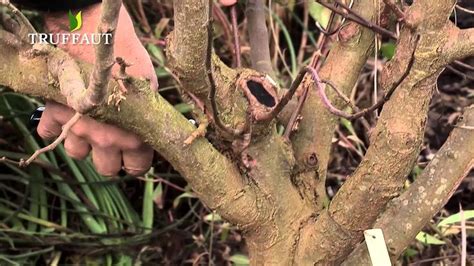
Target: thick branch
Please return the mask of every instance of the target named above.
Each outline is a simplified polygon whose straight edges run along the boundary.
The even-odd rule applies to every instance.
[[[210,208],[215,209],[224,217],[237,224],[249,226],[259,219],[267,219],[259,216],[254,193],[251,188],[246,185],[238,170],[229,159],[222,155],[204,138],[196,139],[190,146],[184,146],[184,142],[193,132],[195,128],[163,98],[151,91],[148,82],[131,79],[131,83],[127,81],[126,85],[128,89],[127,99],[120,104],[121,109],[119,113],[115,106],[101,105],[94,109],[91,116],[119,126],[129,130],[141,136],[143,140],[151,145],[183,175],[196,193]],[[24,54],[8,47],[2,47],[0,57],[0,85],[12,88],[18,92],[59,102],[66,103],[65,97],[60,92],[57,80],[51,80],[52,76],[48,74],[47,60],[43,57],[37,56],[24,58]],[[83,77],[88,77],[92,70],[90,65],[79,64]],[[108,84],[110,92],[118,85],[113,81]],[[62,52],[54,48],[48,57],[52,57],[55,52]]]
[[[399,75],[393,73],[403,73],[410,60],[417,38],[416,34],[421,36],[415,55],[415,61],[411,72],[395,92],[390,100],[384,107],[376,127],[372,133],[372,143],[363,160],[352,176],[344,184],[333,199],[327,211],[320,216],[313,228],[308,228],[308,233],[302,233],[300,241],[308,243],[320,243],[316,246],[300,250],[298,254],[305,256],[310,260],[317,263],[328,262],[340,262],[362,238],[362,232],[370,227],[384,208],[388,201],[397,195],[419,152],[422,141],[428,106],[439,74],[445,66],[440,62],[438,51],[448,41],[449,37],[443,30],[448,21],[448,15],[451,11],[453,1],[429,2],[416,1],[407,15],[411,18],[415,17],[413,25],[420,25],[415,33],[407,29],[403,30],[398,44],[396,57],[384,73],[387,85],[398,80]],[[426,17],[419,16],[426,13]],[[384,88],[391,87],[384,84]]]
[[[103,102],[105,98],[107,85],[111,76],[112,67],[115,63],[114,52],[114,38],[119,16],[120,10],[122,4],[122,0],[102,0],[100,22],[97,28],[97,34],[112,34],[111,42],[107,44],[103,40],[95,46],[95,60],[93,70],[89,81],[89,85],[86,93],[86,99],[90,101],[93,105],[97,105]]]
[[[430,220],[444,205],[474,165],[474,131],[460,127],[454,129],[446,142],[423,172],[408,189],[399,197],[393,200],[387,209],[374,225],[374,228],[380,228],[383,230],[385,239],[388,245],[394,263],[403,250],[409,245],[420,231]],[[365,243],[362,243],[354,250],[345,262],[348,265],[370,265],[370,260]],[[460,126],[474,126],[474,105],[466,109]]]
[[[327,211],[318,220],[314,226],[317,233],[303,236],[302,240],[320,244],[313,248],[318,248],[316,262],[331,261],[337,261],[349,253],[354,245],[360,241],[363,230],[368,229],[375,220],[380,211],[390,199],[396,196],[412,166],[419,152],[423,134],[426,115],[437,75],[411,89],[414,83],[407,83],[397,91],[383,109],[379,123],[372,134],[376,137],[360,165],[351,177],[350,176],[333,199]],[[301,255],[316,252],[309,249],[301,250]],[[407,103],[402,105],[398,103]]]
[[[304,183],[307,188],[304,194],[309,195],[317,195],[311,199],[321,210],[326,202],[325,180],[334,130],[337,124],[337,118],[329,112],[317,94],[315,89],[311,89],[301,112],[302,120],[297,131],[292,137],[298,171],[302,173],[295,176],[298,182]],[[331,50],[319,74],[322,80],[331,80],[344,94],[349,95],[357,80],[360,72],[373,50],[374,33],[370,30],[358,25],[354,22],[350,22],[341,29],[339,41]],[[373,22],[377,18],[377,10],[373,1],[356,1],[352,10]],[[332,90],[328,94],[329,99],[339,108],[343,103]],[[316,85],[310,79],[306,79],[302,85],[306,87]]]
[[[251,159],[253,163],[247,175],[257,187],[261,196],[261,205],[267,204],[273,208],[261,209],[270,213],[263,215],[272,217],[253,230],[244,230],[244,234],[250,253],[251,265],[299,265],[294,253],[298,239],[300,227],[313,217],[312,209],[305,205],[300,195],[289,178],[294,162],[290,146],[282,137],[273,130],[269,136],[264,138],[254,138],[248,149],[248,155]]]
[[[268,74],[273,78],[275,78],[271,61],[269,41],[269,36],[266,21],[265,0],[249,0],[247,4],[246,15],[248,22],[248,31],[249,41],[251,49],[250,53],[252,68],[260,72]]]
[[[462,59],[466,57],[473,56],[474,54],[474,28],[462,30],[458,28],[453,25],[450,31],[450,33],[452,36],[451,42],[447,44],[446,55],[448,56],[448,60],[451,62]]]
[[[168,36],[167,47],[167,56],[170,67],[176,74],[184,90],[196,96],[207,106],[206,110],[211,110],[219,130],[228,138],[235,137],[228,132],[241,132],[246,122],[248,102],[243,96],[236,83],[238,75],[245,71],[241,69],[237,70],[230,69],[216,56],[212,56],[212,23],[210,15],[210,0],[204,0],[194,1],[188,0],[173,1],[174,7],[175,30]]]
[[[194,1],[186,0],[181,0],[179,1],[173,1],[174,15],[174,31],[168,36],[167,45],[167,55],[170,66],[180,80],[184,88],[201,99],[205,99],[208,95],[209,89],[205,64],[207,55],[208,41],[208,32],[209,14],[209,0],[203,0]]]

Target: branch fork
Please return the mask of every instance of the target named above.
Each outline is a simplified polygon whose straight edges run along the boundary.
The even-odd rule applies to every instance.
[[[109,82],[112,66],[116,63],[109,58],[113,58],[113,46],[103,43],[96,45],[96,58],[92,73],[89,81],[89,85],[86,89],[82,73],[77,63],[65,52],[48,45],[40,44],[29,45],[28,49],[20,49],[19,53],[31,57],[44,57],[47,61],[49,73],[56,79],[59,84],[62,94],[67,100],[68,105],[73,108],[76,112],[72,118],[63,126],[63,130],[59,137],[52,143],[46,147],[38,150],[28,159],[19,161],[21,166],[27,166],[41,154],[54,149],[65,139],[70,129],[81,117],[102,103],[107,93],[107,86]],[[105,0],[102,4],[101,20],[97,28],[99,32],[105,30],[112,33],[112,43],[115,36],[114,32],[117,25],[119,12],[123,1]],[[24,41],[26,32],[36,32],[35,30],[21,12],[8,1],[2,0],[1,4],[8,7],[18,19],[21,24],[18,36]],[[125,74],[125,67],[128,65],[121,59],[121,74]],[[123,98],[120,96],[115,100],[117,105]]]

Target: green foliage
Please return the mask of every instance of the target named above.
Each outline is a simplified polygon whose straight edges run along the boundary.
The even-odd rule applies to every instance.
[[[406,258],[410,258],[416,256],[418,253],[418,251],[414,249],[410,248],[408,248],[404,251],[403,256]]]
[[[425,232],[420,232],[416,237],[416,239],[424,244],[429,245],[443,245],[447,242],[441,240],[438,238]]]
[[[396,44],[392,42],[386,42],[385,44],[384,42],[380,48],[380,51],[383,57],[387,58],[388,60],[392,59],[395,54],[396,48]]]
[[[79,161],[72,160],[66,154],[62,145],[54,151],[41,155],[38,163],[25,168],[20,167],[12,162],[0,163],[0,167],[9,169],[0,173],[0,218],[4,226],[0,229],[0,243],[6,244],[7,249],[2,251],[0,259],[11,264],[32,264],[47,253],[58,262],[63,254],[59,252],[53,252],[56,245],[66,244],[87,249],[104,249],[103,256],[104,260],[102,264],[112,264],[131,265],[133,259],[120,251],[106,251],[105,247],[118,247],[134,242],[127,235],[133,236],[140,241],[149,237],[147,228],[153,227],[153,198],[153,187],[147,184],[144,193],[144,199],[149,200],[151,204],[144,202],[143,221],[119,187],[120,180],[110,180],[98,174],[95,170],[90,159]],[[12,141],[19,138],[23,140],[24,152],[13,152],[0,149],[0,156],[13,160],[25,158],[34,151],[45,145],[33,135],[27,126],[29,115],[39,103],[24,96],[13,93],[0,91],[0,115],[8,119],[21,136],[13,136]],[[12,255],[11,249],[21,252],[22,255]],[[78,258],[77,263],[84,263],[87,258]]]
[[[411,172],[412,177],[413,175],[414,180],[416,180],[416,179],[423,171],[423,170],[419,165],[415,165]]]
[[[190,104],[182,103],[180,103],[174,106],[179,112],[183,114],[191,112],[193,108]]]
[[[204,217],[204,221],[213,222],[211,221],[216,222],[221,222],[222,220],[221,216],[219,214],[213,213],[211,213],[205,216]]]
[[[424,244],[429,245],[443,245],[447,243],[439,238],[441,237],[445,237],[450,235],[459,234],[461,231],[459,227],[453,227],[453,225],[461,223],[461,213],[457,213],[443,219],[436,225],[437,229],[438,235],[431,235],[423,231],[419,233],[416,237],[416,239]],[[474,210],[464,211],[464,220],[474,219]]]
[[[309,1],[309,13],[312,18],[319,23],[322,27],[326,28],[328,24],[331,12],[331,11],[325,8],[321,5],[317,3],[314,1]]]
[[[297,67],[296,58],[296,51],[294,47],[292,39],[288,29],[281,19],[272,11],[272,17],[276,22],[281,29],[282,32],[285,40],[287,43],[289,55],[290,55],[291,69],[288,70],[289,73],[293,80],[296,76],[298,71]],[[284,64],[286,65],[285,61]]]
[[[437,226],[440,228],[444,227],[457,223],[461,223],[461,215],[460,213],[456,213],[440,221]],[[470,210],[468,211],[464,211],[464,213],[463,215],[465,220],[473,219],[474,217],[474,210]]]
[[[175,199],[173,202],[173,207],[176,208],[178,207],[183,199],[190,198],[195,198],[197,197],[192,194],[193,193],[187,192],[185,192],[183,193],[176,198]]]
[[[248,257],[242,254],[236,254],[232,256],[231,256],[230,260],[233,264],[235,266],[240,266],[249,265],[250,263]]]

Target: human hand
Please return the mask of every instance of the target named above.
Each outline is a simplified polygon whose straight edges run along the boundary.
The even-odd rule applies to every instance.
[[[237,3],[237,0],[221,0],[219,1],[221,5],[226,6],[231,6]]]
[[[138,136],[112,125],[98,122],[84,115],[70,130],[64,142],[64,146],[67,154],[74,159],[85,159],[91,150],[94,165],[98,173],[105,176],[115,176],[122,168],[129,174],[135,176],[142,175],[150,168],[153,157],[153,149],[148,145],[142,142]],[[47,102],[46,106],[37,129],[38,134],[44,139],[53,139],[60,135],[63,125],[71,119],[75,111],[68,107],[55,102]]]
[[[94,165],[99,173],[106,176],[115,176],[122,168],[128,173],[135,176],[143,174],[150,168],[153,157],[153,149],[141,141],[138,136],[117,127],[99,122],[84,116],[72,127],[65,140],[65,149],[68,155],[76,159],[84,159],[92,150],[92,157]],[[156,90],[158,85],[156,75],[149,56],[136,35],[131,18],[123,6],[120,13],[114,44],[115,55],[123,58],[132,65],[127,68],[127,75],[149,79],[151,84],[151,89]],[[47,102],[46,107],[37,129],[39,135],[45,139],[51,139],[57,137],[61,133],[62,127],[73,115],[74,111],[68,107],[54,102]],[[83,27],[74,33],[94,33],[100,17],[100,4],[96,4],[82,11],[83,21]],[[93,45],[64,44],[58,46],[65,50],[73,57],[90,63],[94,62],[95,54]],[[68,32],[68,18],[66,12],[50,13],[46,15],[46,25],[50,32],[54,33],[61,32]],[[118,66],[114,66],[112,73],[118,73]]]

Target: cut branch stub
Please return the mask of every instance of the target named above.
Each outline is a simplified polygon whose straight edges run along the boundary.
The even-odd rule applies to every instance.
[[[237,84],[243,92],[249,103],[249,108],[248,113],[252,116],[252,120],[256,122],[263,120],[268,116],[277,105],[278,99],[276,92],[276,88],[265,75],[257,75],[253,73],[248,74],[244,72],[237,81]]]

